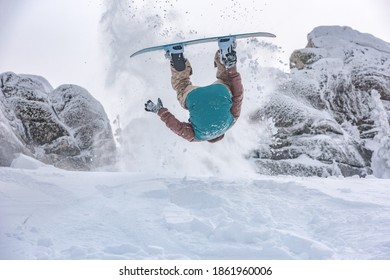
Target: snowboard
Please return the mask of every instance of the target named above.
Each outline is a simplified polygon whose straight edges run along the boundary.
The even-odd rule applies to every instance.
[[[130,58],[141,54],[159,50],[162,50],[166,51],[171,47],[176,45],[180,45],[184,46],[198,44],[206,43],[231,38],[235,39],[239,39],[257,37],[268,37],[273,38],[277,36],[273,34],[266,32],[255,32],[251,33],[244,33],[221,36],[210,37],[184,41],[161,45],[149,47],[139,50],[134,53],[130,55]]]

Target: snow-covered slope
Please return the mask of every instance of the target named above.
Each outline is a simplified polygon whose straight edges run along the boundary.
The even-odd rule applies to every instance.
[[[389,181],[372,178],[330,178],[326,179],[286,177],[219,178],[161,177],[148,174],[127,173],[69,172],[47,166],[23,156],[15,160],[12,168],[0,168],[0,259],[390,259],[390,203],[388,199],[390,194]]]

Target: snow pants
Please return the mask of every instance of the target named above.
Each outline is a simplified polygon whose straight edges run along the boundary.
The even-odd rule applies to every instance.
[[[186,99],[189,93],[193,90],[200,87],[199,86],[195,86],[191,84],[190,77],[192,74],[192,68],[190,63],[187,58],[185,63],[186,67],[184,71],[178,71],[171,65],[171,75],[172,73],[171,80],[172,88],[176,91],[178,100],[181,105],[184,109],[187,109],[186,104]],[[214,65],[217,69],[216,77],[217,81],[213,84],[222,84],[226,86],[230,90],[230,85],[228,81],[228,76],[226,67],[220,62],[220,56],[218,50],[214,58]]]

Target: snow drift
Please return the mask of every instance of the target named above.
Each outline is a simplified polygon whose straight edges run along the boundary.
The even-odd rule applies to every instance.
[[[221,178],[161,177],[151,174],[116,172],[70,172],[46,166],[23,155],[13,162],[13,168],[0,168],[0,259],[195,259],[390,259],[390,209],[388,180],[369,178],[330,178],[266,177],[254,176],[246,179],[234,177]]]

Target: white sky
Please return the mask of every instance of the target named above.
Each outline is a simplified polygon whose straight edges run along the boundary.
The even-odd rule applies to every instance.
[[[55,88],[61,84],[73,83],[85,87],[98,99],[105,94],[104,79],[106,68],[103,62],[105,57],[99,21],[105,6],[103,0],[0,0],[0,73],[8,71],[19,73],[40,75],[46,78]],[[204,0],[167,0],[143,1],[149,4],[153,2],[156,6],[170,4],[176,15],[188,20],[186,28],[192,28],[198,32],[193,38],[219,34],[212,31],[226,30],[230,33],[261,31],[273,32],[278,36],[274,43],[280,46],[285,52],[283,59],[287,64],[289,56],[294,49],[303,48],[306,44],[306,35],[315,27],[321,25],[345,25],[364,33],[370,33],[390,43],[390,0],[356,0],[352,1],[332,0],[298,0],[292,1],[272,0],[242,0],[230,1],[216,0],[212,1]],[[211,19],[215,9],[219,9],[220,20],[218,26],[212,26]],[[129,54],[136,51],[129,46]],[[150,45],[149,41],[144,43],[145,47]],[[123,56],[124,60],[130,59]]]

